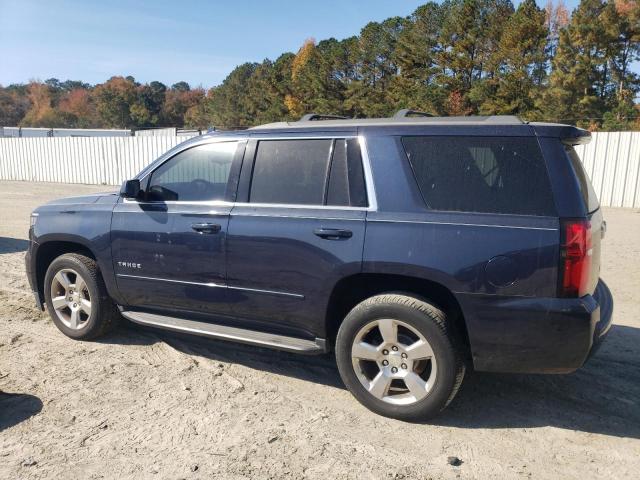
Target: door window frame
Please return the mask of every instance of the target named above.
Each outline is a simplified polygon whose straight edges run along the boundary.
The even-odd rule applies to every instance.
[[[221,200],[210,200],[194,201],[172,200],[167,201],[157,200],[147,200],[146,196],[140,199],[130,199],[124,198],[122,203],[135,203],[145,205],[214,205],[233,205],[237,195],[241,169],[243,160],[248,142],[248,138],[244,137],[239,138],[227,137],[226,138],[208,139],[194,143],[190,143],[177,150],[175,148],[170,150],[140,172],[135,178],[140,180],[141,190],[146,192],[153,174],[160,168],[175,157],[190,149],[206,145],[234,142],[238,144],[237,149],[234,155],[225,192],[225,198]]]

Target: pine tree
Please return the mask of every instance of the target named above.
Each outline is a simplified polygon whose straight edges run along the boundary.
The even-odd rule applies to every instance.
[[[608,58],[611,43],[616,41],[603,24],[603,14],[607,5],[604,0],[582,0],[573,14],[569,25],[560,31],[557,50],[553,60],[549,86],[543,100],[546,118],[554,120],[588,126],[594,121],[598,123],[602,117],[610,98],[611,90],[610,86],[611,74]]]
[[[437,54],[439,47],[440,30],[443,20],[443,9],[436,2],[430,2],[419,8],[406,20],[399,36],[393,56],[393,61],[397,65],[399,73],[391,81],[388,99],[394,106],[394,110],[405,108],[434,112],[441,112],[446,92],[436,81],[439,70],[437,62]]]
[[[506,23],[498,46],[493,53],[493,60],[497,65],[495,77],[490,79],[491,93],[481,106],[480,111],[484,114],[515,114],[539,116],[533,112],[536,98],[539,94],[546,74],[547,57],[546,53],[547,31],[545,24],[545,12],[536,5],[535,0],[524,0]]]

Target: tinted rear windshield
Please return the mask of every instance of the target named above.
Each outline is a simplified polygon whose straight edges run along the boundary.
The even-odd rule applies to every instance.
[[[536,139],[531,137],[458,137],[410,136],[401,139],[425,202],[429,208],[434,210],[548,216],[555,216],[555,206],[546,167]]]
[[[573,146],[567,145],[565,149],[570,160],[578,181],[582,198],[583,196],[584,203],[589,213],[596,211],[599,207],[599,201],[591,182],[585,171],[581,161]]]

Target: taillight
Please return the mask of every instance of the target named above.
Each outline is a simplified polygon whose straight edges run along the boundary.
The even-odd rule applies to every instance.
[[[591,223],[586,220],[567,220],[562,223],[562,229],[560,271],[560,291],[559,293],[561,297],[581,297],[588,293],[588,289],[590,277],[592,250]]]

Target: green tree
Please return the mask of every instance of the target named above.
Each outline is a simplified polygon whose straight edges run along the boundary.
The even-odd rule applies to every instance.
[[[113,128],[128,128],[134,126],[135,122],[131,117],[131,106],[135,104],[137,98],[136,91],[136,85],[131,80],[121,77],[116,76],[111,78],[106,82],[97,86],[93,91],[93,95],[97,110],[102,122],[106,127]]]
[[[355,80],[348,85],[345,94],[345,107],[356,116],[375,117],[388,115],[394,111],[387,100],[388,91],[393,79],[399,72],[394,55],[398,39],[405,23],[404,19],[397,17],[392,17],[380,23],[372,22],[366,25],[360,33],[358,50],[354,56],[357,67],[357,75]]]
[[[607,6],[606,0],[582,0],[573,14],[569,25],[560,31],[557,49],[552,62],[552,71],[549,82],[549,87],[545,93],[543,101],[545,118],[564,122],[577,123],[583,126],[589,126],[592,121],[599,122],[610,102],[611,92],[611,70],[608,58],[611,54],[611,43],[615,43],[615,38],[603,23],[603,14]]]
[[[480,114],[515,114],[540,116],[534,113],[537,99],[541,91],[547,68],[547,55],[546,51],[548,31],[545,24],[546,18],[544,10],[538,8],[534,0],[524,0],[513,15],[507,20],[498,45],[492,55],[492,61],[495,66],[495,75],[488,80],[489,93],[480,107]]]
[[[436,2],[430,2],[419,8],[405,21],[393,54],[394,62],[398,68],[399,74],[392,79],[388,98],[394,109],[409,108],[433,112],[442,112],[446,92],[438,80],[440,69],[437,58],[440,46],[441,25],[444,19],[444,10]]]

